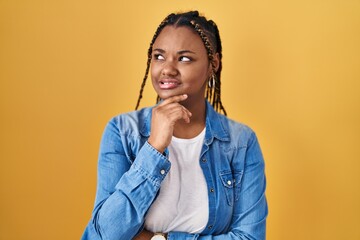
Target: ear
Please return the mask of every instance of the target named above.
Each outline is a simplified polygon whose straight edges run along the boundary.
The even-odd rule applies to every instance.
[[[218,70],[220,65],[219,53],[215,53],[214,55],[214,59],[213,57],[214,61],[215,69],[215,74]]]

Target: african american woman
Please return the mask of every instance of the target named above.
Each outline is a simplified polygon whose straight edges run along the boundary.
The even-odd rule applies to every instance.
[[[101,142],[98,165],[98,180],[96,198],[92,216],[81,239],[88,240],[102,239],[111,240],[150,240],[175,239],[173,240],[208,239],[221,240],[240,239],[263,240],[266,235],[266,221],[268,210],[265,194],[266,182],[264,170],[264,161],[256,135],[250,128],[226,117],[226,112],[221,100],[222,45],[217,25],[195,11],[168,15],[157,29],[149,47],[147,66],[135,111],[114,117],[106,126]],[[138,110],[143,90],[150,71],[153,87],[158,95],[156,106]]]

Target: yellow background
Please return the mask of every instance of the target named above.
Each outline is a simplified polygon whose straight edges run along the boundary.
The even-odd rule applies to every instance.
[[[239,1],[179,0],[125,1],[64,0],[58,1],[36,0],[0,0],[0,7],[0,187],[0,240],[39,239],[79,239],[90,217],[95,196],[97,155],[99,143],[104,126],[111,117],[134,108],[145,69],[148,44],[158,24],[171,11],[197,9],[218,23],[223,41],[223,101],[230,117],[250,125],[257,133],[265,156],[268,182],[267,195],[270,208],[267,229],[267,240],[339,239],[360,240],[360,12],[360,0],[354,0]],[[156,97],[148,83],[141,107],[153,104]]]

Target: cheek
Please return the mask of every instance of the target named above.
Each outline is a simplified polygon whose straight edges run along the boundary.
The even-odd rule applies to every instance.
[[[149,73],[152,79],[156,78],[156,75],[157,77],[159,71],[159,67],[156,66],[156,64],[152,64],[150,65],[150,69]]]
[[[196,73],[193,75],[197,80],[198,81],[202,83],[207,81],[210,75],[211,71],[210,72],[206,65],[204,66],[200,66],[196,69],[191,72]]]

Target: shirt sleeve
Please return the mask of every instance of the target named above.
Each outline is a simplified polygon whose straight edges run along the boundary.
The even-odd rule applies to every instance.
[[[170,168],[170,163],[166,157],[155,149],[147,142],[140,149],[133,163],[128,158],[125,153],[122,138],[127,136],[121,136],[115,120],[113,119],[106,127],[101,141],[98,164],[98,174],[96,198],[91,220],[88,224],[82,237],[83,240],[95,240],[100,239],[104,240],[127,239],[132,239],[142,228],[145,214],[156,196],[162,182]]]
[[[258,141],[255,134],[253,132],[249,139],[245,157],[245,165],[244,172],[241,183],[236,189],[238,197],[235,200],[234,211],[229,232],[218,235],[208,235],[190,234],[182,232],[171,232],[167,235],[169,240],[220,240],[266,240],[266,219],[268,212],[267,202],[265,195],[266,181],[264,167],[264,161]],[[238,161],[235,158],[234,161]]]

